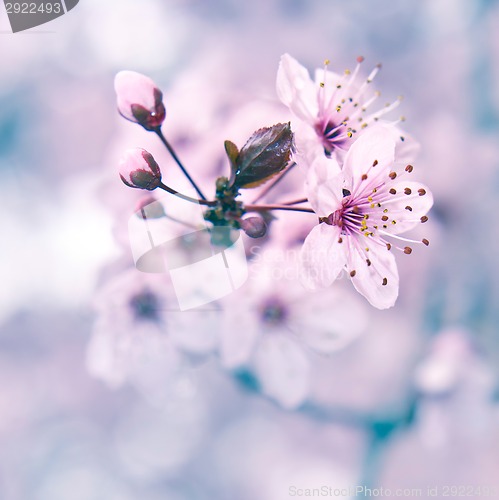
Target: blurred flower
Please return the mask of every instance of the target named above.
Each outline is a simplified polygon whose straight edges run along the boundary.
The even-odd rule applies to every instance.
[[[202,358],[214,348],[213,338],[214,330],[209,312],[197,315],[181,313],[171,285],[166,276],[142,273],[133,268],[117,276],[102,288],[96,299],[97,315],[87,353],[87,366],[90,373],[106,381],[110,386],[117,387],[129,381],[147,396],[155,400],[162,398],[162,394],[184,377],[184,368],[188,366],[191,359],[187,354]]]
[[[140,148],[134,148],[126,151],[119,164],[119,174],[122,181],[128,186],[134,188],[150,190],[156,189],[161,182],[161,170],[151,154],[145,150]]]
[[[284,252],[278,249],[270,249],[255,257],[250,270],[252,276],[243,287],[223,301],[224,315],[220,333],[220,350],[223,364],[230,369],[248,369],[256,378],[263,393],[272,398],[286,408],[295,408],[305,401],[309,392],[310,370],[309,353],[329,354],[347,345],[362,332],[365,322],[365,311],[357,301],[337,288],[318,293],[305,290],[298,279],[297,270],[297,251]]]
[[[117,97],[118,110],[123,117],[142,126],[147,130],[154,130],[161,126],[164,120],[166,113],[165,107],[162,101],[163,95],[161,91],[149,77],[133,71],[121,71],[116,75],[114,84]]]
[[[380,125],[367,132],[355,142],[345,157],[344,168],[342,172],[336,160],[319,157],[312,163],[307,182],[308,199],[320,218],[320,224],[315,226],[307,237],[302,249],[303,279],[309,288],[328,287],[338,276],[343,269],[347,270],[355,288],[374,306],[381,309],[392,307],[398,295],[398,273],[395,259],[390,251],[392,246],[385,238],[391,237],[404,241],[417,242],[396,236],[427,220],[426,214],[433,204],[432,196],[426,187],[419,183],[397,179],[412,172],[413,167],[409,164],[402,173],[390,170],[395,158],[395,142],[391,129]],[[409,255],[412,251],[411,246],[398,249]],[[428,239],[421,242],[428,246]]]
[[[352,144],[356,136],[360,136],[368,126],[378,121],[382,116],[391,111],[399,105],[400,99],[370,114],[366,114],[367,110],[380,96],[380,92],[369,92],[368,88],[381,66],[377,65],[364,82],[359,75],[360,66],[363,61],[362,57],[357,58],[358,63],[354,71],[345,70],[344,74],[340,75],[327,70],[328,61],[326,61],[324,70],[316,69],[315,81],[311,79],[307,70],[288,54],[284,54],[281,58],[277,76],[276,88],[280,100],[302,121],[307,125],[296,130],[296,141],[299,154],[309,155],[324,154],[328,157],[334,155],[339,161]],[[408,143],[403,147],[409,155],[413,155],[415,146],[412,140],[394,126],[401,141]]]

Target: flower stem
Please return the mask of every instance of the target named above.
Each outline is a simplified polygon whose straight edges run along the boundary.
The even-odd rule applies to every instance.
[[[282,180],[287,174],[290,171],[296,166],[296,162],[292,162],[283,172],[283,173],[272,182],[266,186],[266,188],[261,191],[258,195],[253,201],[252,203],[256,203],[257,202],[263,198]]]
[[[273,205],[245,205],[244,208],[247,212],[254,212],[270,210],[280,210],[293,211],[300,212],[315,213],[313,209],[309,208],[300,208],[285,204],[279,205],[275,204]]]
[[[300,199],[287,202],[282,202],[281,205],[286,205],[288,206],[295,205],[303,203],[308,202],[308,199],[306,198],[302,198],[304,199]]]
[[[218,203],[215,201],[209,201],[205,199],[197,199],[183,194],[166,185],[161,182],[158,186],[161,189],[180,198],[193,203],[201,205],[210,206],[214,206]]]
[[[161,141],[165,146],[172,157],[196,191],[201,199],[205,201],[207,200],[205,196],[195,182],[191,177],[185,168],[176,154],[172,147],[166,139],[161,129],[162,128],[157,127],[154,131],[158,136]]]

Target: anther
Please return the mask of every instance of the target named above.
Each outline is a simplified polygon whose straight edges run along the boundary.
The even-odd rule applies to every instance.
[[[394,171],[390,172],[389,175],[390,179],[394,180],[397,176],[396,172],[392,172]]]
[[[329,59],[325,59],[324,61],[324,65],[327,66],[330,64],[330,60]]]
[[[324,82],[320,82],[320,84],[319,84],[321,88],[324,88],[325,87],[325,83]]]
[[[350,273],[350,277],[352,277],[352,278],[356,275],[356,271],[354,270],[353,269]]]
[[[371,262],[370,259],[366,259],[366,262],[368,267],[371,266]]]
[[[386,243],[387,250],[390,251],[392,247],[393,246],[389,243]]]
[[[382,221],[387,221],[388,220],[388,216],[385,215],[381,217]]]
[[[405,209],[409,211],[412,211],[413,210],[411,206],[406,206]]]
[[[410,195],[412,192],[413,191],[409,188],[405,188],[404,191],[404,192],[406,195]]]
[[[424,196],[426,193],[425,189],[421,188],[418,190],[419,196]]]
[[[425,237],[423,240],[422,238],[422,242],[425,246],[429,246],[429,239],[428,241]]]
[[[386,277],[384,279],[383,277],[382,285],[385,286],[387,285],[388,281]]]
[[[356,60],[358,63],[362,63],[364,61],[364,57],[362,56],[358,56],[356,59]]]
[[[395,195],[397,193],[396,189],[392,188],[389,190],[389,192],[390,194]]]
[[[368,177],[367,174],[363,174],[361,177],[362,180],[367,180]]]
[[[396,220],[392,220],[391,222],[393,226],[394,225],[396,224]]]
[[[428,221],[428,217],[426,216],[422,216],[420,219],[422,223],[424,223]]]
[[[384,209],[383,212],[384,213],[388,213],[388,209]]]
[[[344,241],[343,240],[340,236],[338,239],[338,243],[340,244]]]
[[[408,246],[407,245],[404,249],[404,253],[408,255],[412,253],[412,248]]]
[[[408,164],[405,168],[405,171],[410,173],[412,172],[414,168],[413,166],[409,164],[409,166]]]
[[[352,209],[352,212],[356,214],[360,213],[358,212],[360,211],[358,206],[354,206]]]
[[[378,165],[378,160],[374,160],[373,165],[373,167],[377,165]]]

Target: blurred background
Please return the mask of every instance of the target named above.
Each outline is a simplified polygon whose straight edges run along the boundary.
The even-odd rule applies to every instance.
[[[385,488],[378,498],[401,496],[442,497],[446,487],[474,487],[466,490],[448,490],[448,495],[499,498],[499,418],[498,405],[499,319],[498,240],[495,224],[499,208],[499,2],[492,0],[352,0],[254,0],[82,0],[68,15],[24,33],[11,34],[4,8],[0,8],[0,392],[0,499],[5,500],[247,500],[281,500],[330,486],[329,497],[366,497],[365,491],[334,493],[334,488]],[[280,56],[287,51],[312,71],[328,57],[334,70],[352,67],[357,55],[365,56],[365,72],[379,62],[384,64],[375,84],[389,103],[403,93],[404,128],[421,143],[417,174],[434,192],[435,204],[426,228],[432,246],[399,261],[401,292],[395,308],[379,312],[353,297],[365,324],[352,326],[358,333],[342,348],[324,355],[306,351],[307,395],[296,396],[293,369],[277,389],[258,382],[259,364],[236,370],[224,368],[217,350],[218,322],[205,317],[173,325],[178,338],[183,332],[207,330],[203,341],[193,340],[187,355],[171,350],[157,331],[135,349],[135,333],[150,331],[127,320],[128,292],[141,278],[129,271],[134,266],[126,236],[127,221],[135,209],[139,194],[121,185],[115,168],[123,149],[140,145],[162,158],[160,146],[152,135],[118,117],[113,86],[115,73],[126,68],[150,75],[164,91],[167,115],[164,131],[206,187],[223,169],[223,139],[230,139],[241,146],[254,129],[289,119],[275,96],[275,77]],[[94,359],[97,332],[120,327],[128,340],[120,361],[105,367]],[[269,357],[266,374],[280,359]]]

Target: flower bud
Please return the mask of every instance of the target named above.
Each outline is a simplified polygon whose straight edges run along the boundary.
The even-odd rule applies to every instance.
[[[249,217],[240,221],[241,228],[249,237],[254,238],[259,238],[265,236],[267,229],[267,225],[263,218],[254,216],[253,217]]]
[[[145,150],[140,148],[134,148],[126,151],[119,164],[119,172],[121,179],[127,186],[140,189],[153,190],[157,188],[161,182],[161,170],[151,154]]]
[[[114,83],[117,99],[118,110],[123,117],[142,126],[147,130],[153,130],[161,126],[164,120],[166,113],[165,107],[162,101],[163,95],[161,91],[151,79],[139,73],[132,71],[121,71],[116,75]]]

